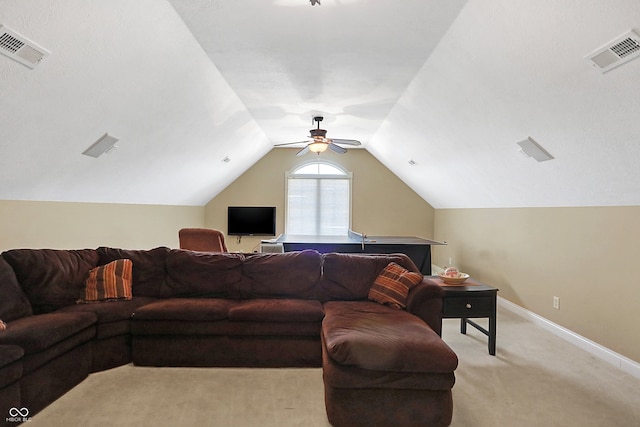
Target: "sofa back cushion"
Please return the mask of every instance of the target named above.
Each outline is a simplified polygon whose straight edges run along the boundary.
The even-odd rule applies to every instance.
[[[244,255],[235,253],[221,253],[199,252],[184,250],[171,250],[168,254],[166,262],[167,274],[167,279],[161,293],[161,297],[209,297],[240,298],[239,286],[242,276],[242,266],[244,259]]]
[[[7,322],[31,315],[33,314],[31,305],[27,297],[20,286],[13,270],[9,264],[0,255],[0,319]]]
[[[241,286],[242,298],[288,298],[315,299],[315,288],[321,276],[322,268],[322,257],[316,250],[306,250],[298,252],[276,253],[263,253],[247,255],[242,270],[243,276]]]
[[[74,304],[83,295],[85,282],[91,269],[98,265],[98,255],[96,251],[91,249],[75,250],[33,249],[15,249],[4,252],[3,256],[13,269],[20,285],[29,299],[35,313],[43,313],[53,311],[61,307]]]
[[[323,275],[317,287],[317,296],[321,301],[338,300],[358,300],[367,299],[371,287],[382,270],[391,262],[395,263],[412,272],[419,272],[419,270],[410,258],[403,254],[360,254],[328,253],[323,255]]]
[[[104,265],[119,259],[130,259],[132,262],[132,276],[133,280],[132,287],[132,292],[133,296],[137,296],[156,297],[160,296],[161,290],[165,285],[166,277],[166,258],[170,250],[168,247],[160,247],[148,250],[139,250],[123,249],[104,247],[100,247],[96,250],[99,256],[99,265]]]

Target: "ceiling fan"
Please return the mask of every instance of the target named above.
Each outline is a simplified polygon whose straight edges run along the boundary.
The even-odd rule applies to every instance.
[[[327,138],[326,135],[327,131],[320,128],[320,122],[324,120],[322,116],[313,116],[313,121],[317,123],[317,127],[310,130],[310,139],[291,143],[277,144],[274,146],[282,146],[306,143],[308,144],[295,155],[301,156],[310,151],[318,154],[329,149],[337,153],[342,154],[346,153],[348,150],[336,144],[355,146],[361,145],[360,141],[348,139]]]

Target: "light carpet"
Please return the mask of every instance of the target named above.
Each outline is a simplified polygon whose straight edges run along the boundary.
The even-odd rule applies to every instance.
[[[578,426],[583,427],[640,426],[640,380],[615,368],[532,323],[500,307],[498,314],[497,355],[488,355],[486,337],[469,326],[467,335],[460,334],[458,319],[443,320],[443,339],[457,352],[460,362],[453,391],[454,407],[453,426],[467,427],[524,426]],[[277,427],[289,426],[324,427],[329,426],[324,408],[322,369],[148,368],[128,365],[91,375],[86,380],[32,418],[29,427],[52,426],[203,426],[242,427],[246,426]]]

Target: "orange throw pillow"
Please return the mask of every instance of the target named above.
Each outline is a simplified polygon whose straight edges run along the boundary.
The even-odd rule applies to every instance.
[[[118,259],[105,265],[99,266],[91,270],[85,284],[85,299],[77,302],[81,303],[89,303],[114,300],[130,300],[132,297],[132,261],[128,259]]]
[[[391,262],[383,269],[374,282],[369,291],[368,298],[373,301],[399,309],[405,309],[409,290],[418,284],[423,280],[423,274],[412,272],[393,262]]]

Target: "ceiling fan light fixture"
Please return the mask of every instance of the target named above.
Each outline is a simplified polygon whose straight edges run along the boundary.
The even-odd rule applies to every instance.
[[[306,143],[306,146],[295,155],[298,156],[302,156],[310,151],[319,154],[328,150],[329,149],[339,154],[343,154],[347,152],[347,149],[341,146],[340,144],[355,146],[361,145],[360,141],[347,139],[337,139],[327,138],[326,135],[327,131],[320,128],[320,123],[324,118],[321,116],[316,116],[312,119],[317,123],[317,128],[310,130],[309,140],[304,141],[280,144],[276,144],[275,147]]]
[[[308,145],[309,150],[315,153],[320,153],[326,151],[328,147],[328,144],[323,142],[314,141]]]

